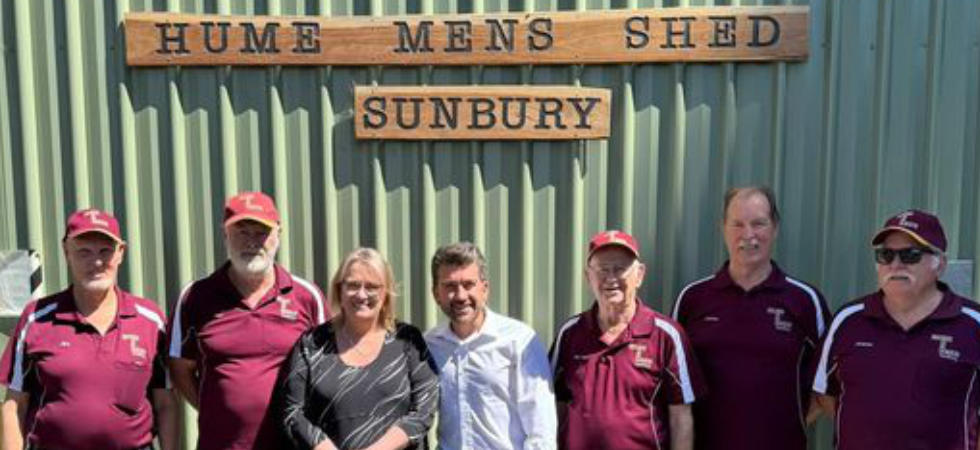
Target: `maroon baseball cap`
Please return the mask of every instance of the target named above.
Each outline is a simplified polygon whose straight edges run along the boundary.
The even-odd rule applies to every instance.
[[[76,211],[68,217],[64,239],[66,240],[90,232],[98,232],[110,237],[119,243],[125,243],[121,237],[120,227],[116,218],[110,213],[96,209],[91,208]]]
[[[280,217],[273,201],[269,196],[261,192],[242,192],[228,199],[225,206],[224,213],[224,226],[228,226],[236,222],[247,219],[259,222],[271,228],[273,228],[280,223]]]
[[[639,248],[637,242],[633,236],[621,230],[607,230],[596,234],[590,239],[588,249],[588,255],[587,259],[590,259],[596,251],[604,247],[614,245],[623,247],[630,251],[635,257],[639,258]]]
[[[920,244],[944,252],[946,251],[947,241],[939,219],[935,216],[926,212],[912,209],[900,213],[888,219],[883,226],[875,235],[872,240],[872,245],[880,245],[889,233],[896,231],[903,232]]]

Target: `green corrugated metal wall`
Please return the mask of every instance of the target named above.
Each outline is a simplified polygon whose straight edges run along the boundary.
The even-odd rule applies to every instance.
[[[357,245],[376,246],[391,258],[402,287],[401,317],[426,328],[438,321],[438,311],[428,295],[427,260],[438,245],[463,238],[480,243],[490,260],[494,308],[532,323],[547,340],[557,322],[591,303],[581,275],[584,242],[596,230],[618,226],[636,233],[651,271],[642,295],[663,311],[684,283],[712,271],[725,258],[718,227],[722,193],[728,186],[764,182],[775,187],[784,216],[776,258],[792,273],[819,286],[834,306],[873,287],[867,238],[889,213],[911,206],[937,211],[946,224],[952,258],[975,259],[980,250],[980,157],[980,8],[977,0],[811,1],[810,58],[805,63],[439,68],[243,68],[129,69],[124,65],[121,20],[126,11],[335,16],[603,9],[699,5],[703,2],[528,0],[215,1],[3,0],[0,9],[0,248],[34,248],[41,251],[48,294],[68,283],[58,241],[68,212],[91,205],[114,210],[130,243],[122,284],[137,293],[171,303],[181,285],[210,271],[224,259],[219,227],[223,198],[242,189],[260,189],[274,194],[286,219],[281,262],[324,286],[343,254]],[[352,85],[553,84],[605,87],[613,89],[613,134],[608,141],[525,143],[363,143],[352,139]],[[830,433],[823,426],[817,447],[828,448]]]

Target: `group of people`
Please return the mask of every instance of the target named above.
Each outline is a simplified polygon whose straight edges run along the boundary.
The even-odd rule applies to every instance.
[[[1,409],[2,449],[152,449],[155,436],[164,450],[180,448],[176,392],[198,411],[198,449],[373,449],[428,448],[427,435],[438,413],[438,446],[447,449],[536,449],[805,450],[808,426],[822,411],[834,420],[837,449],[978,449],[980,414],[980,309],[938,280],[946,266],[946,237],[937,217],[914,209],[891,217],[871,241],[880,289],[841,308],[833,318],[819,290],[786,274],[771,258],[780,217],[773,194],[765,186],[731,189],[725,196],[722,229],[729,258],[715,274],[687,285],[677,297],[671,317],[652,310],[637,295],[647,273],[636,238],[618,229],[598,233],[589,242],[584,271],[594,300],[592,307],[562,323],[549,351],[530,326],[489,309],[490,283],[485,257],[474,243],[460,242],[440,247],[431,260],[432,296],[448,320],[425,333],[395,317],[397,290],[391,267],[379,251],[361,247],[345,256],[326,292],[275,263],[282,223],[273,200],[260,192],[243,192],[226,201],[223,226],[228,261],[212,274],[185,287],[167,319],[155,303],[118,288],[116,274],[126,248],[117,220],[109,213],[89,208],[70,215],[62,244],[73,283],[65,290],[27,305],[0,360],[0,382],[8,387]]]

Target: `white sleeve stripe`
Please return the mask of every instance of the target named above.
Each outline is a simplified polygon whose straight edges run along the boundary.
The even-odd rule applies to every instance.
[[[324,307],[324,300],[318,289],[310,282],[297,276],[293,275],[293,280],[297,282],[305,288],[313,297],[315,301],[317,309],[317,320],[316,324],[322,324],[326,322]]]
[[[692,403],[695,399],[687,365],[686,352],[678,329],[663,319],[657,318],[655,321],[655,325],[665,331],[671,338],[674,344],[675,356],[677,360],[679,376],[681,385],[684,403]]]
[[[821,350],[821,354],[813,384],[813,391],[823,394],[826,393],[828,381],[828,369],[830,348],[832,347],[834,338],[838,328],[848,317],[863,310],[864,306],[862,302],[845,308],[839,312],[832,322]]]
[[[710,280],[714,278],[714,274],[703,278],[690,283],[683,288],[678,295],[675,301],[675,304],[672,313],[672,317],[675,321],[678,320],[678,317],[680,309],[680,305],[684,296],[689,289],[694,286]]]
[[[37,310],[30,314],[23,328],[17,338],[14,360],[14,372],[8,387],[12,390],[20,392],[23,391],[24,365],[24,344],[28,330],[34,322],[55,310],[58,306],[58,302],[54,302],[37,312]]]
[[[818,336],[823,336],[825,324],[824,325],[823,311],[821,307],[819,296],[813,288],[802,282],[787,276],[785,279],[790,283],[800,288],[808,294],[815,309]]]
[[[195,282],[192,282],[184,287],[174,307],[175,309],[173,316],[173,323],[171,332],[171,336],[169,352],[169,356],[175,358],[182,358],[182,351],[183,335],[181,319],[181,309],[186,298]]]
[[[164,322],[158,313],[148,308],[138,305],[134,305],[138,313],[146,318],[156,324],[159,330],[165,331],[165,326]]]
[[[561,345],[561,341],[565,332],[572,326],[578,322],[580,316],[575,316],[565,322],[559,330],[556,337],[550,363],[553,377],[556,371]]]

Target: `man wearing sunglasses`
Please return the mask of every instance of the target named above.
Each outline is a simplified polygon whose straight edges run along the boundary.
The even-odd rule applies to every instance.
[[[872,240],[879,290],[842,307],[833,320],[822,346],[813,387],[827,413],[835,418],[837,450],[880,450],[902,448],[958,450],[975,450],[977,446],[980,403],[979,371],[980,363],[980,310],[973,302],[954,293],[939,278],[945,268],[947,241],[938,218],[926,212],[909,210],[890,218]]]
[[[676,322],[646,306],[636,294],[647,269],[639,260],[639,249],[634,237],[622,231],[613,230],[599,233],[591,239],[586,263],[586,275],[596,301],[591,309],[569,319],[561,326],[551,350],[559,423],[559,449],[652,449],[691,450],[694,440],[691,404],[704,394],[700,373],[683,330]]]
[[[766,187],[732,188],[726,193],[721,226],[729,258],[714,275],[691,283],[682,290],[675,304],[673,316],[687,331],[704,373],[710,395],[694,406],[694,413],[698,431],[697,450],[749,450],[762,449],[803,450],[807,449],[806,430],[812,379],[806,377],[816,358],[816,349],[824,330],[830,312],[822,295],[813,287],[786,274],[772,259],[772,248],[779,229],[779,214],[772,191]],[[751,392],[751,402],[745,396]]]

